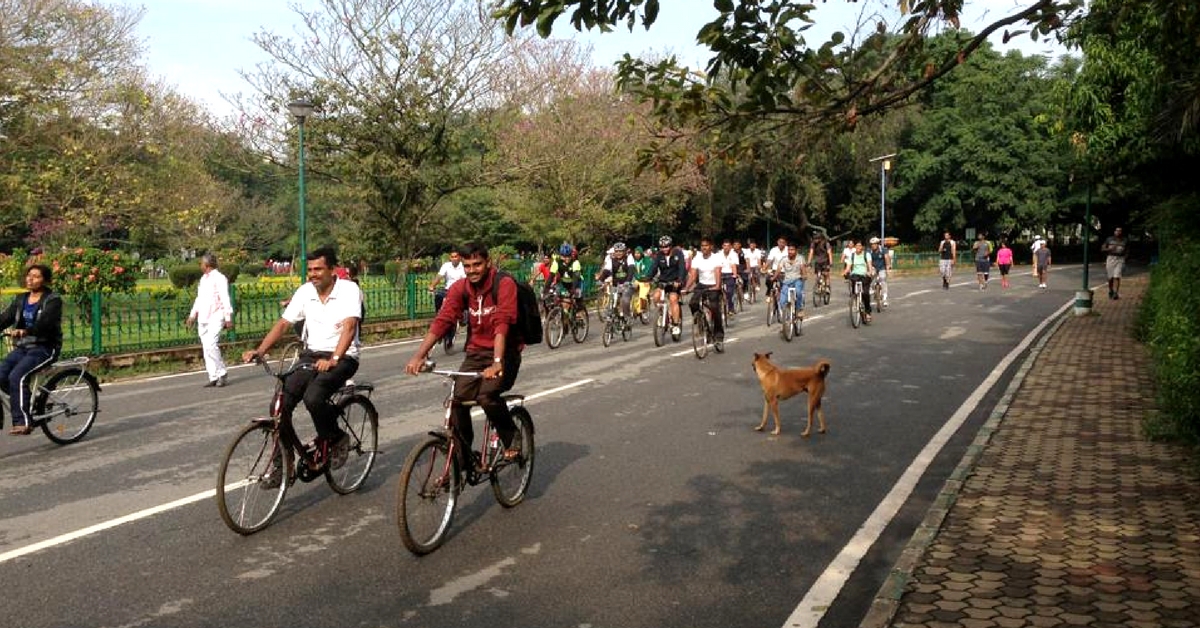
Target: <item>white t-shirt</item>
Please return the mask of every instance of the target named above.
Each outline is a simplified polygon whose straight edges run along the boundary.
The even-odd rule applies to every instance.
[[[344,321],[349,318],[361,319],[362,311],[362,294],[358,285],[348,280],[336,279],[333,287],[325,302],[321,302],[314,284],[308,281],[297,290],[281,317],[290,323],[305,320],[304,331],[307,348],[312,351],[327,352],[335,351],[339,342]],[[356,335],[345,355],[357,359],[360,347],[359,339]]]
[[[724,261],[724,257],[719,253],[714,252],[706,259],[702,253],[697,253],[692,260],[692,269],[697,271],[697,283],[707,286],[714,287],[720,285],[717,278]]]
[[[842,252],[842,260],[843,264],[849,263],[849,262],[855,251],[855,248],[852,246],[846,246]]]
[[[743,253],[747,261],[747,265],[749,269],[756,269],[760,266],[763,256],[763,250],[755,248],[756,249],[745,249]]]
[[[448,261],[442,265],[436,276],[442,277],[444,281],[444,287],[447,289],[457,281],[466,277],[465,268],[461,261],[456,267],[452,262]]]
[[[776,267],[779,260],[787,256],[787,247],[780,248],[778,246],[771,249],[767,255],[767,264],[769,269],[773,269]]]
[[[732,249],[727,253],[719,251],[713,254],[721,258],[721,271],[722,275],[734,275],[737,271],[740,264],[740,259],[738,253]]]

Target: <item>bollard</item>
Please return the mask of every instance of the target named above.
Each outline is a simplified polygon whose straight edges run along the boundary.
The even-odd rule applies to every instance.
[[[1087,315],[1091,312],[1093,301],[1093,290],[1081,290],[1075,292],[1074,313],[1075,316],[1083,316]]]

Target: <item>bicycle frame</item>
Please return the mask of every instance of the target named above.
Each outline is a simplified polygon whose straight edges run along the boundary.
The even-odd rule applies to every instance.
[[[449,389],[443,404],[445,409],[442,432],[430,432],[431,435],[447,439],[448,452],[446,466],[442,472],[449,473],[449,461],[460,455],[460,447],[465,448],[457,437],[455,409],[458,405],[454,400],[454,395],[459,376],[469,379],[480,379],[483,373],[435,369],[432,363],[426,361],[426,367],[422,370],[447,377],[449,381]],[[479,484],[495,470],[488,448],[498,446],[498,436],[491,422],[485,415],[484,427],[479,447],[481,466],[477,471],[473,465],[466,464],[470,459],[460,458],[463,468],[467,470],[467,482],[471,485]],[[509,408],[523,406],[524,396],[515,395],[504,399]]]

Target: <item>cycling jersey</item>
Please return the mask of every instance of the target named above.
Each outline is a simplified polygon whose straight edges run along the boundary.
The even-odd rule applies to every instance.
[[[612,277],[614,285],[622,285],[632,282],[636,269],[636,265],[631,257],[626,257],[624,260],[616,261],[610,256],[605,259],[604,266],[601,272],[601,280]]]
[[[573,284],[580,278],[582,271],[582,266],[578,259],[574,259],[568,263],[564,260],[553,260],[550,271],[558,283],[567,284]]]
[[[636,279],[639,281],[647,281],[653,277],[656,268],[655,259],[647,255],[642,257],[642,259],[636,261]]]
[[[652,278],[661,283],[668,283],[675,282],[682,285],[686,280],[687,267],[687,263],[681,250],[676,248],[666,255],[659,255],[656,259],[656,268]]]
[[[890,250],[882,246],[880,249],[876,250],[873,249],[869,252],[872,266],[878,271],[886,270],[887,262],[887,258],[890,254]]]

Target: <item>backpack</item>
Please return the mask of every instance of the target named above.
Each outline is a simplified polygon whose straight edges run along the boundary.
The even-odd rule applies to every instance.
[[[493,303],[498,303],[498,291],[501,280],[506,277],[512,279],[517,289],[517,319],[515,325],[515,329],[520,341],[526,345],[537,344],[541,342],[543,337],[543,329],[540,314],[540,306],[537,294],[530,286],[517,280],[509,274],[497,269],[492,288]],[[467,303],[467,293],[464,289],[464,307]]]

